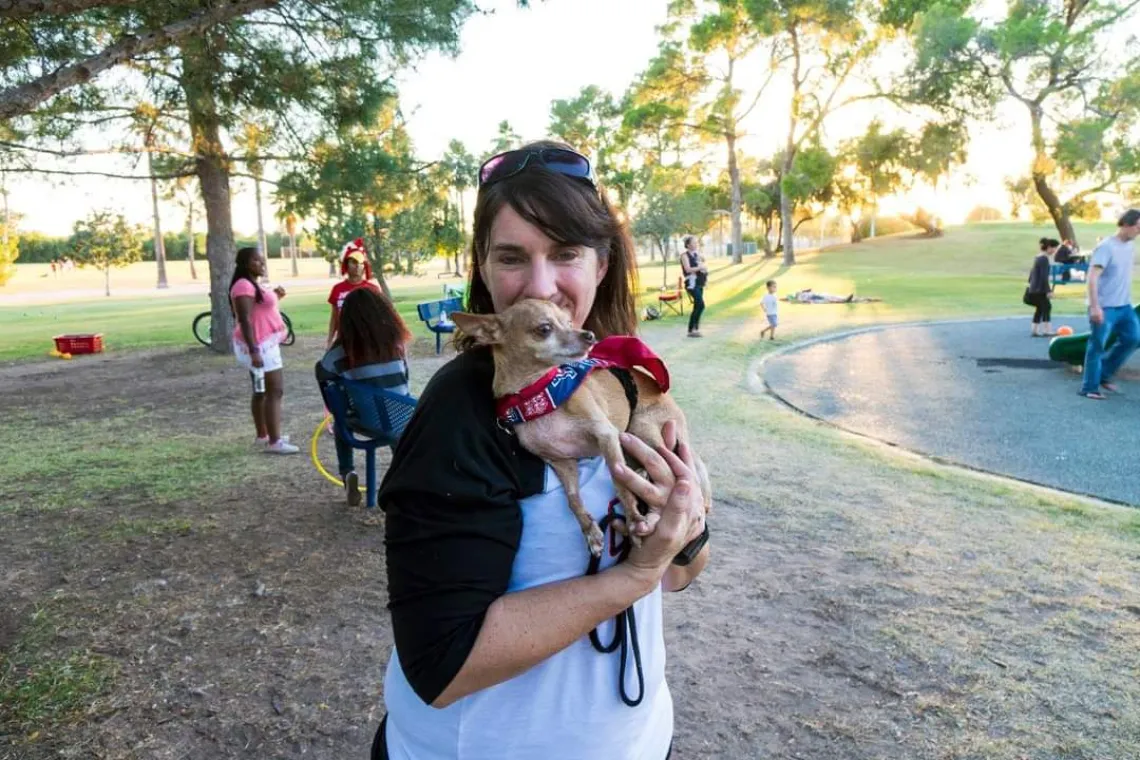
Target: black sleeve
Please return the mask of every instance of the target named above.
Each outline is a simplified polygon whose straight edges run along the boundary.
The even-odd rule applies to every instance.
[[[496,427],[491,386],[493,366],[486,351],[467,352],[445,366],[431,379],[401,440],[380,489],[379,502],[386,515],[386,555],[389,601],[396,647],[405,676],[420,698],[430,705],[458,673],[474,645],[490,604],[506,592],[523,525],[518,500],[542,490],[544,467],[541,461],[518,446],[517,439]]]

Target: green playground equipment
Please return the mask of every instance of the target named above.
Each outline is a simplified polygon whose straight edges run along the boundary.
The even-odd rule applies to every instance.
[[[1087,342],[1090,332],[1065,336],[1057,336],[1050,341],[1048,354],[1051,360],[1067,363],[1076,366],[1082,366],[1087,346]],[[1115,332],[1108,337],[1107,346],[1111,347],[1116,339]],[[1136,311],[1140,318],[1140,306],[1136,306]]]

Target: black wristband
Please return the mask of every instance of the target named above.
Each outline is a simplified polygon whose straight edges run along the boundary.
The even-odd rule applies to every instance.
[[[692,563],[692,562],[708,542],[709,538],[709,528],[706,522],[703,532],[696,538],[690,542],[673,558],[672,563],[679,566],[686,566]]]

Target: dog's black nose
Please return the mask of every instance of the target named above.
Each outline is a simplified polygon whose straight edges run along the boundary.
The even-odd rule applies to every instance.
[[[591,331],[585,330],[581,332],[581,334],[584,340],[588,343],[592,344],[596,342],[596,335]]]

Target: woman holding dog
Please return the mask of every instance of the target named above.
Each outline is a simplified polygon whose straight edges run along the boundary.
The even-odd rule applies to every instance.
[[[673,727],[672,700],[664,678],[663,592],[682,590],[700,573],[709,558],[703,501],[687,446],[656,450],[623,434],[622,447],[651,475],[649,480],[624,467],[611,474],[601,458],[579,460],[579,490],[594,519],[607,526],[606,550],[594,568],[564,494],[549,466],[519,446],[517,438],[496,423],[491,352],[460,338],[460,355],[433,376],[400,443],[379,494],[386,517],[387,575],[395,645],[383,688],[388,713],[373,742],[373,760],[437,760],[541,757],[548,760],[595,757],[622,760],[664,760],[670,753]],[[494,314],[527,297],[550,301],[568,312],[575,327],[593,331],[599,338],[635,333],[635,265],[630,237],[595,182],[588,159],[562,144],[543,142],[494,156],[482,166],[474,221],[468,312]],[[615,479],[633,492],[650,508],[636,548],[615,530]],[[605,644],[623,639],[628,658]]]
[[[697,242],[695,237],[690,235],[684,238],[683,243],[685,249],[682,255],[681,262],[684,275],[685,288],[692,301],[692,309],[688,326],[688,337],[698,338],[702,336],[700,332],[700,320],[705,308],[703,294],[708,278],[708,268],[697,248]]]

